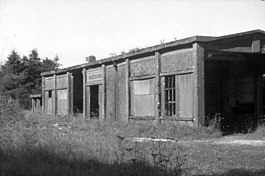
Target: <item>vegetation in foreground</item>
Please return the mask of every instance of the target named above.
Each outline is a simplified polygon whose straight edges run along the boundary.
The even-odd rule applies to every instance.
[[[2,121],[0,131],[0,152],[2,175],[115,175],[192,175],[264,175],[264,146],[255,147],[251,146],[233,146],[217,145],[205,142],[191,142],[205,139],[210,140],[214,140],[222,135],[220,132],[213,128],[194,128],[186,126],[178,126],[170,124],[162,124],[158,128],[150,124],[143,124],[133,123],[125,124],[113,122],[106,122],[100,123],[96,120],[86,120],[78,116],[70,117],[63,117],[43,116],[27,112],[21,115],[21,111],[14,111],[18,108],[16,102],[9,100],[10,105],[0,106],[6,113],[1,113],[0,117]],[[170,142],[152,141],[146,142],[132,141],[130,137],[141,137],[166,138],[175,139]],[[252,136],[264,136],[264,127],[260,127]],[[3,117],[13,118],[12,122]]]

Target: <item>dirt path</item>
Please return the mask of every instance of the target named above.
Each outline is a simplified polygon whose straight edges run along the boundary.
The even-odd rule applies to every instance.
[[[265,146],[265,140],[249,139],[241,139],[237,137],[232,136],[230,137],[225,137],[220,139],[213,142],[213,144],[219,144],[236,145],[243,145],[260,146]]]
[[[253,139],[247,138],[243,136],[228,136],[226,137],[219,138],[217,139],[204,140],[200,140],[182,141],[177,141],[180,143],[202,143],[206,144],[227,145],[240,145],[257,146],[264,146],[265,148],[265,139]]]

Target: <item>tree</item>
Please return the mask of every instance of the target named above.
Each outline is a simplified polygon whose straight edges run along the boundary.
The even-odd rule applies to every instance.
[[[58,68],[62,65],[59,63],[59,56],[58,58],[57,54],[53,60],[48,59],[47,57],[43,60],[42,61],[42,72],[46,72],[51,70],[55,70],[60,69]]]
[[[16,92],[15,89],[18,89],[20,84],[23,79],[23,64],[21,59],[18,53],[14,50],[12,50],[10,55],[7,58],[7,59],[6,63],[1,66],[0,86],[1,92],[6,94],[13,98],[17,97],[16,96]]]
[[[44,72],[52,70],[57,69],[62,65],[59,62],[59,58],[57,54],[53,60],[46,58],[43,60],[39,57],[37,49],[33,49],[30,53],[28,57],[24,55],[21,60],[21,56],[15,51],[11,51],[11,53],[8,57],[6,62],[1,66],[0,73],[0,91],[8,96],[18,100],[21,106],[25,108],[30,108],[30,100],[29,95],[33,93],[41,93],[41,72]]]

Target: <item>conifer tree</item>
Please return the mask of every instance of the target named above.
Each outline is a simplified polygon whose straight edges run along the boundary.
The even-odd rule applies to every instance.
[[[7,61],[1,65],[0,74],[0,93],[4,94],[10,97],[18,100],[20,104],[24,108],[29,108],[31,103],[29,95],[33,93],[41,93],[41,72],[49,71],[51,70],[58,69],[60,66],[59,62],[59,58],[57,54],[53,60],[46,58],[43,60],[39,57],[37,49],[33,49],[30,53],[28,57],[23,55],[22,59],[19,54],[15,50],[11,51],[11,54],[7,57]]]

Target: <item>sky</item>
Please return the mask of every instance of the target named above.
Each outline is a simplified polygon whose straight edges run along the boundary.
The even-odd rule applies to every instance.
[[[57,54],[63,67],[67,67],[79,64],[85,63],[85,57],[92,55],[96,56],[97,60],[110,57],[111,53],[120,54],[120,52],[129,50],[136,47],[141,48],[159,44],[163,41],[167,42],[197,35],[214,36],[218,36],[258,29],[265,30],[265,0],[0,0],[0,62],[4,63],[11,50],[16,50],[21,56],[25,55],[28,56],[31,50],[37,49],[42,60],[47,57],[53,59]]]

